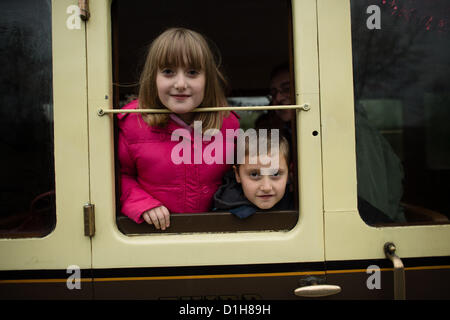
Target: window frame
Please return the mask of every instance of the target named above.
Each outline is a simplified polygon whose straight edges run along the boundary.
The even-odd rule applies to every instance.
[[[212,211],[196,215],[192,215],[192,219],[198,220],[188,228],[180,228],[173,227],[163,232],[168,233],[179,233],[178,229],[184,232],[210,232],[214,230],[223,232],[257,230],[262,231],[269,230],[276,231],[278,230],[283,231],[292,229],[295,225],[291,223],[292,217],[292,210],[278,211],[278,215],[283,215],[283,219],[276,219],[276,216],[267,212],[260,212],[252,219],[246,219],[247,223],[241,225],[241,230],[236,229],[238,218],[229,213],[221,212],[217,214]],[[122,58],[119,57],[119,21],[115,21],[115,17],[119,15],[119,5],[113,0],[111,4],[112,44],[113,74],[114,89],[113,94],[113,102],[114,108],[119,109],[121,88],[119,76],[119,68],[123,68],[118,64]],[[120,203],[117,201],[116,206],[118,228],[127,236],[130,231],[135,237],[139,233],[143,234],[157,233],[161,232],[152,225],[142,225],[133,227],[126,219],[126,218],[120,211]],[[285,0],[287,4],[288,18],[288,59],[290,66],[293,66],[292,15],[292,10],[289,0]],[[252,108],[242,105],[238,108],[231,107],[226,109],[232,111],[246,111],[255,112],[266,111],[275,106],[267,106],[267,109],[263,105],[254,105]],[[295,94],[294,89],[295,79],[292,67],[290,69],[290,80],[292,84],[290,92],[290,101],[295,101]],[[117,145],[116,148],[115,166],[116,185],[120,184],[120,180],[119,164],[117,158]],[[293,170],[292,174],[293,178],[292,184],[295,190],[298,190],[297,181],[297,171]],[[118,138],[118,120],[114,116],[114,128],[115,142]],[[296,136],[293,133],[293,147],[290,154],[297,155]],[[298,194],[294,191],[293,198],[298,219]],[[181,215],[175,214],[171,214],[171,221],[174,222],[179,219],[184,220]],[[295,169],[297,168],[297,159],[294,155],[292,162]],[[295,120],[291,124],[292,133],[296,130]],[[117,187],[116,194],[116,198],[120,198],[120,191]],[[214,222],[213,216],[222,218]],[[285,226],[279,221],[286,221]],[[230,218],[223,218],[226,214]],[[284,109],[287,106],[279,106]],[[123,108],[119,113],[123,113]],[[266,224],[261,222],[266,221]]]
[[[309,21],[315,26],[315,3],[310,1],[297,1],[293,2],[294,30],[295,43],[302,41],[308,49],[298,54],[299,45],[294,45],[295,68],[308,70],[311,74],[297,72],[295,84],[298,104],[308,103],[312,106],[309,112],[297,112],[297,128],[301,128],[297,136],[303,161],[299,161],[299,170],[305,173],[299,176],[299,187],[305,191],[300,194],[301,214],[298,223],[289,231],[231,232],[185,233],[181,234],[161,233],[130,237],[123,234],[116,225],[116,206],[114,148],[114,132],[113,119],[110,114],[99,118],[98,109],[112,110],[112,101],[103,97],[112,97],[112,77],[111,0],[95,1],[91,6],[91,14],[96,16],[88,25],[88,90],[90,146],[90,172],[91,198],[96,207],[96,234],[93,241],[94,268],[107,268],[113,266],[162,266],[242,264],[323,261],[324,255],[323,243],[320,142],[320,138],[312,134],[313,130],[319,132],[318,83],[317,66],[317,30],[306,26]],[[308,246],[298,248],[301,241],[308,241]],[[302,149],[310,151],[302,153]]]
[[[352,57],[350,2],[344,4],[340,1],[317,0],[318,16],[318,33],[320,75],[323,158],[324,204],[324,216],[326,261],[374,259],[386,259],[382,248],[387,241],[394,242],[397,248],[397,256],[404,257],[448,256],[450,252],[450,224],[394,226],[369,226],[361,219],[357,209],[355,138],[353,84]],[[341,231],[345,225],[345,232]]]
[[[89,201],[89,190],[88,143],[86,75],[85,27],[80,23],[80,29],[70,29],[66,27],[66,21],[69,16],[66,9],[73,4],[70,0],[58,0],[51,3],[53,86],[54,144],[56,210],[56,225],[52,232],[44,237],[40,238],[0,239],[0,270],[47,270],[54,269],[65,270],[71,265],[76,265],[83,269],[91,268],[91,242],[89,237],[85,237],[83,232],[84,226],[82,212],[83,205]],[[57,285],[66,290],[65,281]]]

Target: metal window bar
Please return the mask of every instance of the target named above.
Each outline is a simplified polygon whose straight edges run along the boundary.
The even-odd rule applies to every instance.
[[[300,105],[293,105],[271,106],[263,106],[231,107],[206,107],[196,108],[191,112],[203,112],[226,111],[250,111],[273,110],[291,109],[298,110],[309,111],[311,106],[307,103]],[[165,109],[104,109],[100,108],[97,113],[99,117],[108,114],[136,113],[172,113],[172,111]]]

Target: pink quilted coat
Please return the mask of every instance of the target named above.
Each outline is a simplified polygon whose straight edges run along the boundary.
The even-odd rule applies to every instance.
[[[118,152],[121,177],[121,209],[124,214],[138,223],[143,223],[142,213],[150,209],[163,205],[172,213],[184,213],[205,212],[211,209],[213,195],[222,183],[222,178],[226,171],[230,169],[230,165],[226,163],[226,154],[234,149],[234,139],[226,140],[226,129],[239,129],[239,121],[236,115],[231,112],[229,116],[224,119],[221,131],[223,138],[223,164],[206,164],[203,156],[200,164],[194,164],[194,137],[193,128],[188,126],[173,114],[165,128],[151,127],[144,122],[140,114],[118,114],[119,131]],[[171,159],[172,149],[179,144],[182,140],[171,141],[171,136],[174,130],[184,128],[185,136],[189,138],[189,144],[191,148],[191,164],[181,163],[177,164]],[[127,109],[137,108],[138,104],[136,100],[123,107]],[[212,137],[211,141],[202,141],[202,150],[216,140]],[[211,155],[211,145],[209,151]]]

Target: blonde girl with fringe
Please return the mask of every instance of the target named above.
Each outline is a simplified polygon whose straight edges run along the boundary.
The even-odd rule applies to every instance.
[[[170,213],[182,213],[205,212],[211,209],[213,195],[221,184],[223,175],[230,167],[225,160],[225,155],[234,149],[234,141],[225,141],[219,154],[223,155],[224,160],[211,163],[198,163],[194,161],[178,164],[171,159],[172,153],[178,142],[173,140],[173,132],[178,129],[184,129],[187,133],[184,138],[194,141],[193,123],[201,123],[202,130],[216,129],[222,133],[220,137],[225,137],[227,129],[239,129],[238,117],[232,112],[192,112],[196,107],[225,107],[227,103],[224,91],[225,80],[219,69],[208,43],[200,33],[184,28],[171,28],[164,32],[151,43],[141,75],[138,99],[126,105],[123,109],[168,109],[172,113],[136,113],[119,115],[119,136],[118,151],[121,179],[121,209],[123,213],[138,223],[146,222],[163,231],[170,226]],[[192,153],[203,151],[214,139],[203,141],[201,147],[192,145]]]

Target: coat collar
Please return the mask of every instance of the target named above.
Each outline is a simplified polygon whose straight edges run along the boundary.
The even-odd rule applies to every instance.
[[[178,125],[182,128],[189,130],[189,132],[191,132],[192,133],[194,129],[193,128],[193,127],[187,124],[181,119],[176,115],[174,114],[170,114],[169,117]]]

